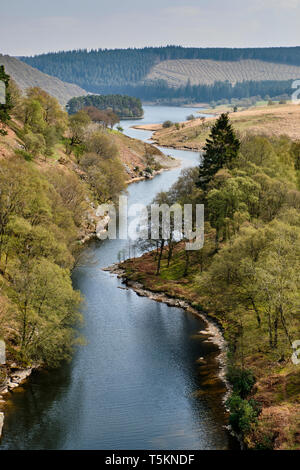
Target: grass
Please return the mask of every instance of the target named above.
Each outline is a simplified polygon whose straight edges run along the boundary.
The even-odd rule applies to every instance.
[[[299,140],[300,114],[300,106],[292,104],[265,106],[263,102],[261,106],[257,106],[237,112],[230,112],[230,118],[237,132],[242,135],[247,132],[272,136],[286,135],[295,140]],[[201,151],[210,132],[211,128],[216,118],[207,117],[204,122],[199,118],[189,122],[181,123],[181,127],[178,131],[174,126],[168,129],[164,129],[160,128],[155,132],[153,137],[157,144],[168,147],[181,148]],[[224,106],[215,108],[216,114],[228,111],[228,106]]]
[[[259,426],[252,431],[247,437],[247,445],[251,448],[265,448],[273,446],[276,437],[276,445],[283,449],[300,449],[300,367],[292,364],[287,351],[286,360],[278,363],[278,355],[269,349],[267,337],[267,328],[264,324],[258,333],[256,320],[252,312],[248,311],[243,314],[244,329],[248,331],[244,340],[244,355],[245,367],[252,370],[256,378],[256,382],[252,396],[256,400],[261,404],[263,408],[259,420]],[[188,275],[184,278],[185,254],[182,244],[176,244],[173,256],[169,269],[167,265],[167,249],[165,249],[161,265],[161,274],[156,277],[156,252],[154,251],[146,254],[140,258],[128,260],[121,266],[125,268],[127,278],[142,283],[145,288],[155,292],[162,292],[172,297],[188,301],[193,307],[203,311],[201,303],[204,294],[197,287],[197,277],[200,273],[199,261],[197,252],[190,253],[191,264]],[[216,319],[223,329],[225,338],[230,344],[234,336],[234,324],[229,312],[225,315],[217,312],[209,312],[210,316]]]

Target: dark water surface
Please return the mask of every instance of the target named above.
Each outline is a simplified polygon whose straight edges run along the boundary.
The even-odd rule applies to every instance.
[[[78,350],[71,364],[66,365],[55,371],[34,373],[26,385],[12,393],[5,416],[5,422],[0,449],[225,449],[233,445],[224,427],[225,418],[221,400],[224,387],[221,383],[213,381],[211,376],[216,368],[199,366],[195,361],[203,355],[214,367],[217,348],[210,343],[205,343],[197,333],[204,327],[201,321],[181,310],[136,295],[133,291],[124,289],[118,278],[100,269],[117,261],[119,250],[129,248],[126,241],[112,240],[92,243],[90,247],[94,261],[76,269],[73,276],[74,284],[86,298],[83,311],[85,322],[82,331],[88,344]],[[129,186],[129,202],[149,203],[158,191],[167,189],[178,179],[181,169],[163,173],[149,181],[143,181]],[[185,119],[194,109],[166,107],[145,107],[145,123],[162,122],[168,118],[175,122]],[[164,152],[182,160],[182,167],[198,165],[199,155],[193,152],[164,149]],[[128,135],[146,140],[152,133],[130,129],[135,122],[125,120],[122,125]]]

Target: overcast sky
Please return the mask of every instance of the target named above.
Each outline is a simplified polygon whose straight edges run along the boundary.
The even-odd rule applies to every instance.
[[[146,0],[12,0],[8,1],[0,0],[0,52],[12,55],[30,55],[43,52],[81,48],[114,48],[155,46],[171,44],[204,47],[291,46],[300,45],[300,0]]]

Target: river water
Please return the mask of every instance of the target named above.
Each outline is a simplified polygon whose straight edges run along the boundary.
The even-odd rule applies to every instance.
[[[35,372],[23,388],[16,389],[11,395],[5,415],[5,422],[0,449],[228,449],[234,445],[224,426],[226,421],[222,401],[225,386],[215,378],[217,348],[196,334],[205,327],[202,322],[180,309],[137,296],[133,291],[125,289],[120,280],[101,269],[117,262],[119,250],[128,250],[127,242],[122,240],[109,240],[102,242],[94,242],[89,246],[93,260],[76,269],[73,275],[74,286],[86,297],[83,312],[85,321],[81,329],[88,344],[79,348],[71,363],[53,371]],[[175,122],[184,120],[188,114],[195,113],[195,109],[170,107],[157,107],[145,106],[145,119],[137,121],[125,121],[121,123],[127,135],[144,140],[151,138],[150,132],[131,129],[132,124],[157,123],[169,119]],[[167,190],[177,179],[182,169],[163,172],[151,180],[131,184],[128,189],[129,203],[150,203],[158,191]],[[169,149],[161,149],[166,153],[180,159],[184,168],[199,164],[199,153]],[[201,366],[195,361],[202,356],[208,360],[208,366]]]

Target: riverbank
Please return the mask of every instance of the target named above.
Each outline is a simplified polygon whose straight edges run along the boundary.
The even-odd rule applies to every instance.
[[[170,273],[167,268],[166,253],[163,257],[161,276],[156,276],[156,252],[145,253],[141,258],[127,260],[119,266],[112,267],[110,271],[120,276],[129,287],[134,289],[138,295],[146,296],[154,300],[182,308],[206,320],[209,326],[208,332],[212,332],[212,339],[219,345],[221,353],[219,357],[220,376],[226,383],[228,395],[230,393],[231,387],[226,378],[226,373],[228,362],[228,346],[232,352],[233,343],[238,338],[233,334],[234,328],[234,322],[219,312],[209,311],[204,310],[201,304],[201,296],[195,283],[195,276],[199,270],[199,265],[191,262],[189,276],[185,277],[179,274],[184,268],[184,253],[177,244],[174,250],[174,262]],[[254,352],[251,347],[251,352],[244,352],[244,367],[252,371],[256,379],[256,383],[251,398],[261,405],[261,410],[257,427],[255,427],[243,437],[238,436],[242,445],[251,449],[272,446],[283,449],[298,448],[300,407],[297,401],[299,378],[299,374],[297,369],[288,358],[283,362],[279,362],[262,351]],[[178,263],[181,257],[183,262]]]
[[[247,133],[256,134],[262,133],[269,137],[277,137],[284,134],[294,140],[299,139],[300,113],[300,107],[293,104],[274,104],[271,106],[258,106],[234,112],[230,111],[230,118],[237,132],[242,136]],[[210,115],[197,118],[190,121],[184,121],[176,125],[175,123],[168,128],[164,128],[162,124],[137,125],[135,128],[154,132],[152,139],[156,145],[177,149],[196,151],[201,151],[203,148],[213,125],[223,108],[219,109],[214,117]],[[228,108],[224,108],[224,112],[228,112]]]
[[[17,388],[22,386],[28,379],[34,370],[40,369],[40,365],[37,364],[30,367],[24,368],[20,367],[15,362],[7,361],[4,370],[2,367],[2,373],[5,369],[5,376],[0,385],[0,439],[1,439],[5,418],[5,408],[9,399],[10,394]]]
[[[127,185],[145,180],[150,180],[168,170],[172,170],[180,167],[181,161],[165,154],[151,144],[127,136],[120,132],[108,129],[107,133],[111,140],[117,147],[120,160],[129,179],[125,181]],[[18,387],[24,384],[34,370],[43,366],[24,367],[20,364],[16,364],[14,358],[7,360],[6,364],[0,368],[0,393],[1,433],[3,429],[5,405],[11,394]],[[53,171],[51,167],[55,167],[57,173],[61,172],[69,178],[79,178],[85,182],[85,175],[80,166],[71,155],[67,155],[60,143],[55,149],[55,156],[48,160],[42,157],[36,157],[32,164],[37,171],[43,175]],[[97,232],[106,229],[108,222],[107,217],[98,217],[96,213],[97,206],[91,199],[84,182],[82,186],[86,192],[85,209],[80,226],[76,226],[77,236],[77,242],[81,248],[90,241],[97,238]],[[0,148],[0,159],[8,161],[13,158],[16,151],[20,146],[16,132],[21,123],[13,120],[11,127],[7,127],[7,135],[1,137]],[[91,125],[91,129],[98,130],[97,126]],[[69,189],[73,190],[72,184]],[[0,308],[2,299],[0,297]]]
[[[231,386],[226,377],[227,365],[227,360],[226,360],[228,349],[227,343],[223,335],[222,327],[211,317],[193,307],[191,300],[181,296],[175,296],[168,292],[157,289],[155,287],[149,288],[148,282],[140,282],[133,280],[127,268],[134,261],[128,260],[119,264],[115,264],[107,268],[103,268],[103,270],[115,275],[122,280],[126,286],[134,291],[138,295],[142,297],[146,297],[157,302],[161,302],[171,307],[175,307],[180,308],[200,319],[205,323],[205,330],[198,331],[198,335],[204,339],[207,343],[211,342],[217,346],[219,350],[217,357],[218,367],[217,375],[224,383],[227,391],[223,398],[224,405],[232,390]],[[200,356],[196,363],[206,365],[206,359]]]

